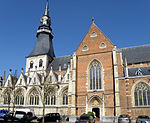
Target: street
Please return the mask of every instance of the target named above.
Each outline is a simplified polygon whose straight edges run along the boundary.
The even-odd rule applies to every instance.
[[[0,123],[21,123],[18,121],[13,121],[15,122],[9,121],[7,121],[7,122],[2,119],[0,119]],[[74,122],[70,122],[66,121],[67,122],[63,121],[60,123],[72,123]],[[38,123],[36,120],[31,122],[29,123]],[[96,123],[102,123],[104,122],[96,121]],[[48,121],[47,123],[49,123]],[[51,121],[50,123],[52,123]],[[106,123],[106,122],[105,121],[105,123]]]

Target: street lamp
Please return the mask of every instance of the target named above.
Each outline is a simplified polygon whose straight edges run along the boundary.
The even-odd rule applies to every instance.
[[[45,102],[46,92],[46,88],[48,85],[46,83],[46,77],[44,76],[44,72],[42,73],[43,79],[43,118],[42,123],[46,122],[45,121],[45,116],[44,118],[45,114]],[[43,67],[43,69],[44,69],[44,68]]]
[[[15,75],[13,81],[12,89],[13,93],[13,111],[14,113],[15,103],[15,85],[17,81],[17,70],[15,70]],[[23,67],[22,70],[23,72]]]

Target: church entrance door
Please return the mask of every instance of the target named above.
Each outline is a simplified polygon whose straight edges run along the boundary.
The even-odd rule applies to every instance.
[[[95,112],[96,119],[99,120],[100,116],[100,110],[97,106],[96,108],[92,108],[92,112]]]

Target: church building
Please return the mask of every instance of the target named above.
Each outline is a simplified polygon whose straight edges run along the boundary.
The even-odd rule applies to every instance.
[[[146,115],[150,116],[150,45],[139,46],[119,49],[110,41],[96,25],[93,18],[90,28],[74,53],[67,56],[57,57],[53,48],[53,35],[51,25],[51,19],[49,15],[49,6],[47,2],[44,14],[40,20],[41,25],[39,27],[36,35],[37,39],[36,44],[31,53],[26,58],[26,66],[24,74],[22,69],[20,76],[12,75],[11,69],[7,78],[1,76],[0,93],[0,109],[6,109],[10,110],[22,108],[32,108],[37,116],[42,115],[43,111],[43,105],[45,105],[45,113],[59,112],[62,115],[66,115],[70,117],[76,117],[88,112],[94,112],[98,120],[105,121],[111,121],[118,116],[122,114],[129,114],[134,121],[138,115]]]

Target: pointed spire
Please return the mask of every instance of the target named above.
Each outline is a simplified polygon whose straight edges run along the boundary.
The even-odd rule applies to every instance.
[[[49,4],[48,0],[47,1],[47,2],[44,14],[45,16],[49,16],[49,6],[48,2]]]
[[[51,20],[49,16],[49,3],[48,5],[49,1],[47,0],[46,6],[43,17],[40,19],[41,24],[44,25],[50,26],[51,24]]]
[[[55,56],[53,47],[52,38],[53,40],[53,35],[52,30],[50,26],[51,26],[51,20],[49,16],[49,6],[48,8],[49,4],[48,3],[49,1],[47,0],[46,7],[44,13],[44,14],[40,20],[41,24],[38,29],[37,32],[37,42],[35,47],[28,57],[36,56],[41,55],[45,55],[45,54],[51,57],[51,59],[52,61]]]

